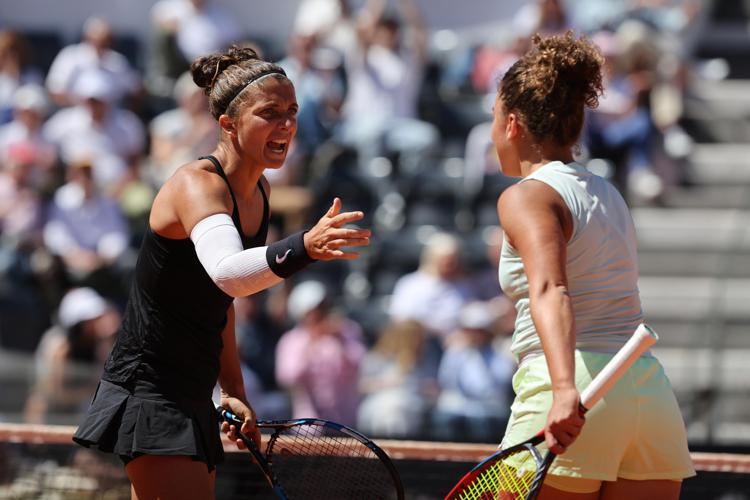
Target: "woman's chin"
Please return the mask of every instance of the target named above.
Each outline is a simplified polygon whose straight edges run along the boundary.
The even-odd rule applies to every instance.
[[[287,156],[286,154],[282,156],[276,155],[267,155],[265,159],[265,168],[270,169],[280,169],[285,165]]]
[[[277,170],[281,168],[285,165],[285,161],[277,162],[273,161],[275,162],[268,162],[265,166],[266,170],[267,169]]]

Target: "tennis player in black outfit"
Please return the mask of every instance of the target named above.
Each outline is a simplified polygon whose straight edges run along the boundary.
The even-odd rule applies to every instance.
[[[315,260],[354,259],[358,254],[344,251],[344,247],[369,245],[369,230],[341,227],[362,219],[362,212],[342,212],[339,198],[313,228],[264,247],[268,225],[270,187],[262,175],[265,168],[281,168],[296,130],[297,104],[293,85],[279,66],[259,59],[254,50],[234,47],[225,52],[199,58],[192,65],[193,80],[207,92],[211,112],[220,125],[220,142],[212,155],[184,165],[163,186],[154,201],[124,319],[94,399],[74,438],[77,443],[120,455],[131,483],[133,499],[213,499],[215,466],[224,456],[211,393],[218,379],[221,389],[221,405],[245,420],[241,430],[259,440],[254,413],[245,395],[235,341],[233,298],[248,295],[273,286]],[[235,428],[223,423],[222,430],[238,443]]]

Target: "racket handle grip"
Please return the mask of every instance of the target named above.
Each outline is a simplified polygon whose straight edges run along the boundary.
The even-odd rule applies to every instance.
[[[604,395],[621,377],[634,362],[653,345],[657,342],[658,336],[651,328],[644,324],[640,324],[633,335],[598,374],[594,379],[581,393],[581,405],[588,410],[599,401]]]
[[[229,410],[219,406],[215,407],[219,413],[227,422],[238,425],[241,425],[245,422]]]

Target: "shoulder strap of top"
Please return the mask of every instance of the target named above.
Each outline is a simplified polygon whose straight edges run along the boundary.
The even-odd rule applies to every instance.
[[[267,234],[270,213],[270,205],[269,201],[262,184],[261,179],[258,182],[258,187],[262,195],[264,204],[263,215],[260,227],[257,234],[259,235],[263,235],[264,242]]]
[[[201,157],[198,159],[207,159],[213,164],[218,174],[220,175],[227,185],[232,199],[233,205],[232,219],[236,226],[241,236],[244,238],[239,212],[238,205],[234,194],[228,179],[218,159],[211,155]]]

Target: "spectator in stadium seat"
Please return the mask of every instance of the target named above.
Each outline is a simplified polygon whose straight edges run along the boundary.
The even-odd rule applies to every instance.
[[[147,159],[146,174],[155,185],[160,185],[170,177],[178,167],[191,159],[210,153],[215,147],[218,140],[215,128],[215,122],[208,109],[208,101],[204,93],[193,81],[190,73],[183,73],[177,81],[173,92],[177,107],[164,112],[153,118],[149,125],[150,137],[150,153]]]
[[[82,157],[89,157],[94,169],[93,175],[98,185],[108,192],[115,191],[130,175],[129,170],[134,167],[138,159],[143,153],[145,142],[145,131],[140,119],[133,113],[116,105],[112,77],[109,73],[99,70],[88,70],[77,76],[74,91],[78,104],[60,110],[49,118],[42,131],[59,147],[62,160],[68,164]]]
[[[0,30],[0,124],[6,123],[12,119],[14,94],[19,87],[29,84],[43,84],[43,76],[39,70],[30,65],[30,53],[28,44],[22,34],[9,30]]]
[[[276,348],[276,373],[278,383],[291,391],[294,418],[315,417],[331,420],[347,425],[356,425],[356,414],[359,402],[356,378],[366,352],[361,327],[353,321],[334,312],[325,285],[319,281],[303,281],[294,287],[288,299],[288,311],[297,326],[282,335]]]
[[[113,34],[110,24],[100,17],[89,17],[83,25],[83,38],[81,42],[63,48],[54,59],[47,75],[46,85],[54,101],[60,106],[76,105],[78,96],[76,92],[77,81],[86,71],[97,70],[107,73],[110,77],[110,92],[113,100],[119,100],[125,96],[137,94],[141,89],[141,81],[140,77],[125,56],[111,48]]]
[[[655,46],[643,37],[626,47],[623,43],[623,38],[609,32],[599,32],[592,37],[605,55],[604,80],[605,93],[598,108],[589,112],[586,128],[586,143],[589,155],[595,158],[604,158],[612,162],[614,169],[613,181],[627,198],[637,201],[652,201],[660,195],[663,189],[663,182],[654,171],[653,159],[657,144],[658,133],[650,109],[650,97],[655,81],[654,66],[656,59]]]
[[[294,35],[311,36],[316,36],[322,46],[333,49],[342,56],[354,48],[357,42],[356,27],[356,20],[349,0],[300,0],[296,13],[292,30]]]
[[[118,204],[98,190],[93,179],[93,168],[90,161],[83,159],[68,166],[68,182],[59,188],[55,193],[47,214],[47,219],[43,230],[45,246],[55,255],[61,258],[70,277],[74,283],[99,283],[99,288],[118,295],[124,293],[121,273],[126,270],[119,268],[129,244],[129,232],[126,221]]]
[[[225,49],[231,44],[242,40],[244,34],[241,27],[232,13],[219,2],[212,0],[160,0],[153,5],[151,12],[151,18],[153,25],[165,35],[174,36],[177,47],[185,61],[191,61],[200,56]]]
[[[6,149],[4,157],[3,167],[0,171],[0,240],[4,247],[0,253],[8,252],[12,248],[28,246],[35,247],[41,243],[41,227],[43,210],[41,197],[38,189],[33,180],[35,158],[33,150],[25,143],[18,143]]]
[[[419,321],[433,334],[442,339],[455,329],[460,310],[469,299],[470,295],[466,282],[461,260],[462,253],[459,241],[455,236],[447,233],[435,233],[427,242],[422,251],[419,268],[415,272],[404,275],[397,281],[394,288],[389,311],[390,317],[395,321],[410,319]]]
[[[361,366],[359,378],[359,388],[363,396],[358,413],[357,428],[366,434],[374,436],[404,439],[424,438],[425,421],[437,394],[437,370],[441,354],[429,340],[426,330],[418,321],[406,320],[391,323],[381,332],[375,344],[365,357]]]
[[[300,106],[300,112],[298,116],[298,133],[295,141],[300,144],[304,155],[309,158],[318,147],[331,137],[334,127],[338,122],[345,91],[345,85],[340,72],[343,58],[332,49],[321,47],[315,34],[293,34],[289,41],[289,48],[287,56],[279,62],[294,83]]]
[[[179,77],[190,68],[190,61],[199,56],[224,49],[231,43],[241,41],[243,37],[242,27],[238,23],[235,17],[219,2],[212,0],[159,0],[153,4],[150,13],[151,30],[148,42],[145,83],[150,95],[162,99],[165,107],[174,92],[174,87]],[[159,111],[167,111],[162,106]]]
[[[419,10],[413,0],[400,0],[399,4],[407,27],[402,29],[401,20],[385,13],[386,2],[382,0],[368,0],[358,16],[356,48],[344,54],[347,79],[347,92],[343,107],[342,121],[336,134],[337,140],[358,150],[361,164],[366,168],[374,157],[397,154],[404,173],[414,173],[423,166],[423,162],[438,146],[441,132],[433,125],[418,118],[418,102],[426,60],[426,35]],[[412,37],[407,41],[400,40],[404,32]]]
[[[42,191],[49,189],[54,180],[55,169],[57,162],[57,148],[48,138],[43,131],[43,125],[48,112],[49,104],[46,92],[43,87],[33,84],[27,84],[17,89],[13,96],[13,121],[0,127],[0,166],[7,166],[13,151],[15,151],[15,161],[20,160],[19,153],[24,156],[22,162],[29,168],[25,175],[31,185]]]
[[[460,312],[457,330],[449,335],[439,368],[438,379],[440,390],[433,415],[433,431],[444,440],[460,441],[465,440],[483,442],[498,441],[507,420],[513,395],[511,381],[516,365],[503,341],[508,331],[501,333],[498,314],[489,302],[469,302]]]
[[[113,344],[120,317],[119,312],[94,289],[85,287],[71,289],[63,296],[58,309],[56,320],[51,328],[45,332],[35,353],[35,382],[25,406],[25,420],[29,423],[59,423],[76,421],[89,401],[98,381],[101,366]]]

